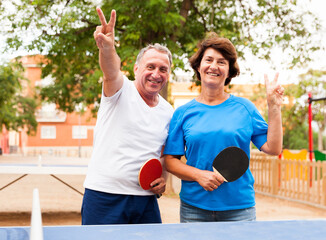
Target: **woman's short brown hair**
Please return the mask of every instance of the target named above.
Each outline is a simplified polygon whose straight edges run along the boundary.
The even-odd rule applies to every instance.
[[[237,61],[237,53],[235,48],[231,41],[226,38],[218,37],[217,33],[211,33],[208,37],[201,42],[197,52],[189,59],[191,66],[194,70],[199,81],[201,80],[200,74],[198,70],[200,66],[201,61],[205,52],[208,48],[212,48],[216,50],[222,54],[225,59],[229,62],[229,74],[226,80],[225,81],[225,86],[229,84],[230,83],[232,78],[238,76],[240,72],[240,70]]]

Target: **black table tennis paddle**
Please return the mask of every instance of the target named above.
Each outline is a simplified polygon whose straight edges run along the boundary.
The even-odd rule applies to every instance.
[[[245,173],[249,166],[249,159],[246,153],[240,148],[232,146],[233,147],[228,147],[221,151],[215,158],[213,162],[213,169],[222,175],[222,176],[226,182],[232,182],[236,180],[242,176]]]

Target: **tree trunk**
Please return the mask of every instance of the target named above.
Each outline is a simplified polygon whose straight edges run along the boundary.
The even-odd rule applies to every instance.
[[[181,22],[182,27],[184,26],[188,16],[188,13],[191,7],[191,5],[193,1],[194,0],[185,0],[182,2],[182,6],[180,10],[180,15],[186,20],[182,21]]]
[[[180,10],[180,14],[184,19],[184,21],[181,21],[181,26],[183,27],[185,25],[188,15],[188,13],[190,9],[193,2],[193,0],[183,0],[181,9]],[[163,98],[168,101],[169,91],[168,93],[169,86],[168,88],[169,82],[167,82],[165,86],[163,88],[160,93]],[[174,33],[171,37],[172,40],[176,41],[177,37]],[[177,32],[176,30],[175,32]]]

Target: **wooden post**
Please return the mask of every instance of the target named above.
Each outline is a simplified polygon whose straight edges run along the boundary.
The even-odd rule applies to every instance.
[[[271,159],[272,171],[272,186],[271,190],[273,195],[277,195],[278,191],[280,178],[279,166],[279,162],[280,160],[276,157]]]
[[[322,164],[322,191],[321,195],[323,196],[321,196],[323,200],[322,199],[322,203],[325,207],[326,205],[326,161],[323,161]]]

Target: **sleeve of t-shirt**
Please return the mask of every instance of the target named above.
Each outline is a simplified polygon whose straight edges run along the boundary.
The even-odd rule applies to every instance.
[[[104,95],[104,91],[103,84],[102,85],[102,89],[101,104],[104,103],[109,103],[107,102],[114,103],[115,103],[121,94],[122,92],[127,86],[129,80],[124,74],[123,76],[123,84],[121,88],[113,95],[109,97],[107,97]]]
[[[258,108],[254,107],[252,113],[252,117],[253,133],[251,139],[251,140],[256,147],[260,150],[263,145],[267,142],[267,135],[268,125],[257,109]]]
[[[102,93],[99,110],[98,111],[97,118],[100,119],[103,117],[105,117],[116,105],[123,91],[126,91],[127,88],[129,84],[128,85],[129,79],[125,76],[122,78],[124,79],[123,86],[113,95],[109,97],[107,97],[104,95],[103,84],[102,85]]]
[[[184,137],[184,133],[182,127],[182,123],[183,111],[179,109],[177,109],[174,113],[171,120],[169,128],[169,131],[164,150],[164,154],[173,155],[184,155],[185,153]]]

